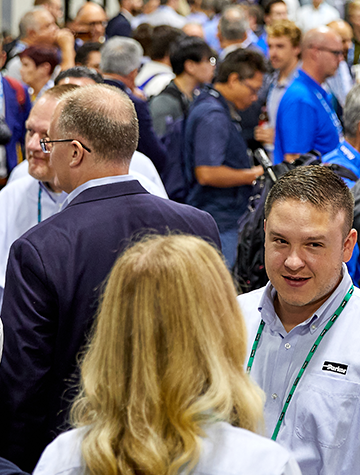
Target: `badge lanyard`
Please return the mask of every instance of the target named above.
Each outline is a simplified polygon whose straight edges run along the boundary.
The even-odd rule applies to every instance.
[[[343,310],[350,299],[354,291],[354,285],[352,285],[348,291],[342,302],[328,322],[311,348],[298,374],[287,397],[281,413],[271,439],[276,440],[279,431],[290,402],[299,382],[305,370],[318,347],[323,338],[332,326]],[[253,345],[249,359],[246,371],[249,375],[250,374],[259,341],[265,325],[265,321],[261,320]]]
[[[42,189],[40,183],[39,183],[38,200],[38,223],[42,222],[41,221],[42,209],[41,205],[41,201]]]
[[[340,139],[343,137],[342,130],[341,124],[336,114],[330,107],[322,95],[319,91],[315,91],[315,94],[318,99],[329,116],[332,122],[338,133]]]

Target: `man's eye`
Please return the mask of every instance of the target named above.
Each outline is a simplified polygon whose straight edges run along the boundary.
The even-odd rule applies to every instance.
[[[310,248],[311,247],[314,248],[322,247],[324,246],[320,243],[314,242],[312,242],[308,244]]]
[[[275,242],[278,244],[287,244],[287,241],[283,239],[279,238],[275,239]]]
[[[30,128],[26,128],[26,132],[31,136],[34,134],[34,130]]]

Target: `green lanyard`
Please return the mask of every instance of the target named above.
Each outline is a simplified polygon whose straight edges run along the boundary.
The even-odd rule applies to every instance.
[[[287,409],[297,386],[305,370],[319,345],[325,335],[332,326],[343,310],[353,294],[354,286],[352,285],[344,298],[342,302],[316,340],[314,344],[311,348],[297,376],[287,397],[281,413],[271,439],[276,440],[278,434]],[[246,370],[248,374],[250,374],[259,341],[265,325],[265,321],[261,320],[253,345]]]

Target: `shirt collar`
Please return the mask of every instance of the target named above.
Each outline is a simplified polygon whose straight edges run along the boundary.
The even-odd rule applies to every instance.
[[[343,276],[341,282],[330,296],[316,312],[308,319],[295,327],[296,328],[302,326],[307,328],[312,333],[316,330],[310,327],[314,321],[317,321],[317,327],[323,323],[326,323],[332,316],[341,303],[347,292],[352,284],[352,281],[349,275],[346,264],[342,263],[342,274]],[[270,281],[266,286],[258,307],[261,317],[270,328],[274,331],[278,331],[282,326],[281,322],[274,309],[273,301],[276,295],[276,290]]]
[[[322,95],[323,97],[327,99],[328,97],[328,93],[323,89],[321,85],[310,76],[301,69],[299,69],[298,72],[299,77],[307,84],[309,88],[315,89],[319,91]]]
[[[69,194],[67,196],[63,204],[61,209],[63,209],[81,193],[87,189],[98,186],[115,183],[134,180],[136,179],[133,176],[129,174],[123,175],[112,176],[101,178],[90,180],[84,183],[75,189]]]
[[[64,192],[55,192],[49,189],[43,182],[39,181],[39,186],[49,197],[54,203],[59,203],[59,204],[63,203],[68,195]]]

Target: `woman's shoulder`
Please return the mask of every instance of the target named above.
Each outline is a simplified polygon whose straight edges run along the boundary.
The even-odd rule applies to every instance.
[[[83,428],[74,429],[60,435],[50,444],[46,448],[41,456],[33,473],[33,475],[56,475],[61,473],[61,475],[83,475],[85,472],[85,464],[82,455],[81,446],[84,435],[87,430],[87,426]]]
[[[302,475],[295,461],[287,451],[278,444],[271,440],[243,429],[234,427],[221,421],[211,425],[206,428],[206,436],[203,440],[202,451],[199,462],[195,470],[194,474],[213,475],[221,473],[223,475],[280,475],[284,474],[291,475]]]

